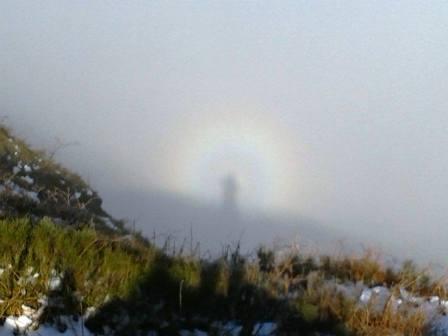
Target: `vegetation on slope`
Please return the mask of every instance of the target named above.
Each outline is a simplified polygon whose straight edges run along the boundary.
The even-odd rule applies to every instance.
[[[40,323],[52,322],[64,328],[60,318],[68,315],[81,316],[95,307],[95,313],[91,313],[86,323],[90,329],[99,333],[112,329],[117,335],[137,334],[156,329],[162,334],[173,335],[181,329],[199,329],[217,333],[216,321],[236,321],[243,327],[242,334],[251,334],[258,321],[275,321],[282,333],[294,333],[300,331],[300,335],[312,335],[313,331],[331,332],[335,335],[385,335],[395,332],[405,335],[422,335],[427,322],[423,314],[417,310],[398,310],[387,304],[378,311],[368,305],[359,305],[353,297],[344,294],[342,285],[360,280],[376,284],[386,280],[382,266],[370,256],[340,259],[303,257],[295,253],[276,261],[270,259],[271,252],[261,249],[257,258],[252,260],[242,257],[237,250],[214,261],[204,260],[191,256],[173,255],[131,237],[113,238],[90,228],[75,229],[56,225],[46,218],[35,224],[27,218],[0,221],[0,244],[2,251],[0,259],[0,316],[19,315],[26,306],[38,311],[45,304],[45,309],[39,316]],[[416,272],[409,273],[409,265],[397,271],[389,270],[391,294],[409,284],[406,289],[421,293],[437,291],[437,285]],[[346,270],[343,275],[332,271],[342,267]],[[355,298],[361,294],[361,287]]]
[[[85,225],[99,227],[104,230],[113,229],[123,231],[123,223],[113,219],[103,210],[101,198],[77,175],[58,164],[43,152],[34,150],[21,140],[13,136],[9,130],[4,127],[0,127],[0,217],[7,218],[13,216],[29,216],[34,219],[41,219],[45,217],[49,217],[58,222],[73,226]]]
[[[147,334],[150,329],[162,335],[176,335],[181,330],[202,330],[212,334],[232,333],[225,323],[232,321],[239,325],[241,336],[256,333],[258,322],[275,321],[279,335],[313,335],[318,332],[340,335],[422,335],[428,331],[429,320],[413,299],[437,295],[440,300],[448,298],[444,279],[432,281],[426,272],[420,271],[410,261],[397,269],[385,267],[371,252],[361,256],[310,256],[292,250],[279,256],[275,251],[261,248],[255,256],[241,256],[238,246],[215,260],[205,260],[191,252],[175,251],[170,247],[157,248],[141,237],[126,232],[121,223],[111,218],[101,209],[101,200],[81,178],[55,163],[43,153],[33,150],[23,142],[15,138],[4,128],[0,128],[0,263],[0,320],[32,311],[33,327],[46,322],[53,323],[62,331],[67,328],[67,316],[85,319],[85,324],[90,330],[99,334],[134,335]],[[377,297],[384,302],[363,301],[359,299],[376,286],[387,293]],[[401,300],[406,294],[411,299]],[[398,297],[402,302],[398,307]]]

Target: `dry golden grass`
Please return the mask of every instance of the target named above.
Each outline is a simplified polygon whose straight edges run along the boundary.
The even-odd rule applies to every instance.
[[[341,321],[347,330],[342,335],[359,335],[363,336],[394,335],[418,336],[424,335],[430,321],[425,313],[417,308],[404,306],[399,309],[393,304],[401,289],[405,289],[417,296],[427,296],[436,295],[442,298],[447,298],[447,277],[444,276],[431,280],[428,269],[418,269],[413,263],[405,262],[401,269],[393,270],[384,266],[379,253],[369,250],[360,255],[345,256],[341,255],[333,257],[326,256],[320,257],[312,256],[297,258],[297,252],[285,256],[274,264],[266,276],[263,285],[274,295],[280,296],[296,292],[297,308],[300,314],[313,320],[324,321],[332,320]],[[389,288],[390,295],[383,309],[374,309],[372,304],[361,305],[355,299],[344,296],[334,285],[338,283],[350,282],[352,283],[361,282],[367,286],[375,286],[379,285]]]
[[[409,313],[402,311],[395,311],[390,305],[386,305],[385,309],[381,312],[374,312],[370,307],[354,308],[349,318],[345,321],[348,328],[353,331],[356,335],[364,336],[391,335],[396,335],[419,336],[424,335],[427,323],[426,315],[422,311],[417,311]]]

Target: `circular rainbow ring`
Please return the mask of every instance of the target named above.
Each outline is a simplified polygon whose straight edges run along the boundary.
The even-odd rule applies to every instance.
[[[303,147],[298,146],[297,142],[290,133],[288,129],[272,119],[264,117],[259,114],[234,115],[228,113],[197,118],[191,116],[181,123],[173,133],[173,138],[169,147],[169,162],[162,164],[167,168],[163,176],[163,181],[171,190],[195,195],[208,200],[217,200],[221,194],[221,182],[224,177],[231,175],[236,179],[239,189],[239,198],[242,206],[273,209],[286,209],[296,200],[298,186],[293,184],[300,178],[300,157],[303,153]]]

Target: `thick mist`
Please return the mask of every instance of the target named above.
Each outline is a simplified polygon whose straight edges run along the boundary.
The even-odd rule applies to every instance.
[[[280,237],[303,236],[320,244],[341,238],[366,244],[378,244],[405,257],[444,261],[448,231],[447,191],[448,177],[448,3],[438,2],[404,1],[351,2],[285,1],[278,3],[247,2],[49,1],[43,3],[13,0],[0,2],[0,114],[14,131],[35,146],[52,151],[62,146],[55,157],[87,179],[104,197],[106,209],[116,216],[129,218],[149,236],[155,232],[185,236],[194,228],[195,238],[209,248],[242,238],[248,247]],[[222,179],[233,178],[234,190],[227,185],[227,193]]]

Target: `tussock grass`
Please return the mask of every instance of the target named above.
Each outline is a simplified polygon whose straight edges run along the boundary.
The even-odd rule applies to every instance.
[[[357,300],[347,296],[337,289],[337,284],[362,282],[372,286],[382,284],[390,289],[390,298],[405,286],[420,294],[438,288],[441,293],[445,291],[446,285],[423,279],[422,274],[413,264],[405,263],[401,269],[387,271],[377,259],[368,254],[353,257],[335,257],[302,256],[296,252],[277,261],[274,253],[265,249],[258,251],[255,261],[245,258],[236,251],[226,254],[214,261],[200,259],[194,256],[170,255],[141,240],[108,235],[89,228],[77,229],[55,225],[48,218],[35,223],[28,218],[0,220],[0,267],[2,271],[0,277],[0,318],[21,313],[23,305],[38,308],[43,294],[51,301],[42,320],[52,320],[60,314],[83,314],[88,307],[98,307],[97,311],[86,324],[93,330],[99,332],[107,325],[123,335],[149,329],[162,330],[167,321],[170,328],[165,333],[176,333],[176,328],[192,327],[212,331],[212,321],[238,320],[243,326],[243,332],[250,333],[256,322],[269,320],[278,322],[279,330],[285,334],[303,331],[304,336],[315,331],[330,332],[336,335],[423,335],[428,322],[424,314],[417,309],[395,309],[389,301],[380,311],[369,305],[360,305]],[[61,285],[53,289],[51,285],[59,276]]]
[[[132,245],[126,241],[105,236],[91,229],[85,228],[80,230],[59,227],[47,220],[43,220],[34,225],[29,219],[0,220],[0,245],[2,252],[0,256],[0,266],[3,270],[0,280],[0,296],[5,302],[0,305],[0,317],[12,314],[18,314],[22,305],[37,307],[42,294],[54,292],[63,297],[65,301],[76,301],[84,307],[102,305],[106,299],[113,297],[123,297],[129,294],[138,278],[148,266],[155,253],[153,249],[147,246]],[[59,277],[62,283],[59,289],[51,289],[50,283]],[[82,307],[69,307],[74,312],[82,313]]]
[[[403,311],[397,312],[387,306],[383,312],[379,313],[373,313],[369,308],[358,308],[352,309],[350,316],[347,318],[346,323],[347,327],[352,330],[356,335],[365,336],[388,335],[399,335],[420,336],[425,335],[427,321],[426,320],[426,316],[421,312],[407,312]]]

